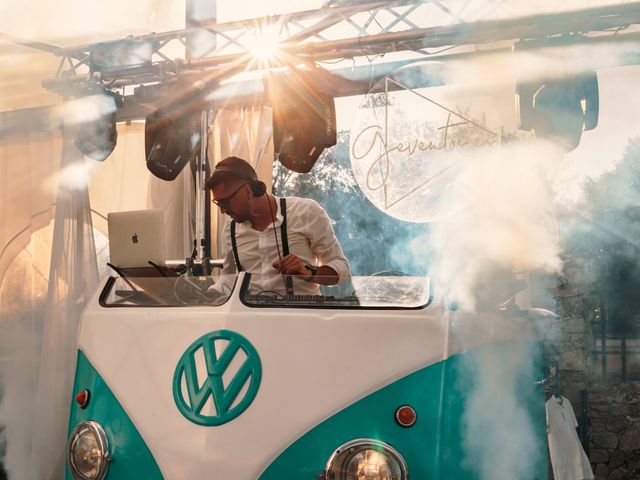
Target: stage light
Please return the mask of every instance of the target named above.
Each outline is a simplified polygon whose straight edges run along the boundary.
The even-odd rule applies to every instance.
[[[198,130],[200,113],[196,112],[191,114],[180,115],[168,108],[156,110],[146,118],[145,127],[145,139],[146,161],[147,167],[151,173],[157,177],[166,181],[171,181],[176,178],[191,159],[199,144],[200,134]]]
[[[306,173],[310,171],[325,148],[335,145],[337,140],[336,127],[336,115],[334,98],[320,90],[320,82],[314,78],[314,72],[292,71],[290,76],[276,80],[270,79],[267,84],[273,112],[273,127],[274,149],[278,154],[278,159],[286,168],[299,173]]]
[[[98,161],[104,161],[113,151],[117,142],[116,111],[123,106],[123,100],[117,93],[109,91],[98,85],[91,85],[84,90],[85,101],[90,103],[94,108],[96,114],[84,121],[80,121],[76,124],[77,132],[74,142],[75,145],[82,154]]]
[[[210,109],[210,94],[218,84],[213,80],[205,81],[203,80],[178,79],[159,86],[157,90],[151,87],[136,90],[134,94],[140,101],[156,99],[157,109],[148,115],[145,122],[145,142],[146,164],[149,171],[155,176],[166,181],[173,181],[191,160],[200,152],[202,136],[202,112]]]
[[[597,128],[599,113],[599,89],[596,71],[587,70],[580,72],[570,69],[574,59],[584,55],[584,47],[577,43],[578,36],[563,36],[561,37],[518,41],[514,46],[514,53],[521,55],[528,65],[539,63],[543,66],[546,59],[553,59],[553,67],[537,73],[535,68],[528,67],[527,72],[518,82],[516,88],[516,104],[518,111],[518,127],[523,130],[533,130],[536,137],[551,142],[568,153],[579,145],[583,132]],[[566,64],[568,69],[555,68]]]
[[[567,151],[571,151],[579,145],[583,131],[594,129],[598,125],[599,107],[599,92],[596,72],[591,71],[561,78],[545,79],[534,82],[522,82],[517,85],[518,102],[520,122],[520,128],[524,130],[534,130],[536,137],[546,139],[555,143]]]

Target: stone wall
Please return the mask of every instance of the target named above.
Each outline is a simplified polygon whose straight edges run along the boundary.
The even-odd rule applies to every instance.
[[[588,407],[590,450],[589,457],[598,480],[635,480],[640,479],[640,382],[626,382],[618,384],[589,384],[586,388],[588,392]]]
[[[584,449],[588,453],[596,480],[640,480],[640,382],[622,382],[610,379],[603,383],[599,372],[595,371],[592,351],[594,347],[594,334],[591,323],[600,319],[602,300],[593,270],[593,262],[574,258],[565,260],[565,273],[554,290],[555,305],[546,306],[559,313],[561,318],[547,322],[544,327],[547,361],[558,366],[558,392],[570,400],[579,423],[585,424],[588,439]],[[580,411],[581,391],[586,391],[587,405],[587,418],[585,423]]]

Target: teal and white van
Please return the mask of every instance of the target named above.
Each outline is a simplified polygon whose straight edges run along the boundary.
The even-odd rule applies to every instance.
[[[323,295],[288,296],[260,289],[261,280],[249,274],[196,277],[109,277],[104,280],[81,318],[77,367],[69,427],[67,478],[86,479],[365,480],[464,480],[507,477],[503,474],[490,477],[490,468],[506,468],[494,459],[506,458],[519,479],[547,479],[544,397],[537,331],[525,311],[516,307],[486,309],[473,313],[455,311],[433,298],[428,278],[394,275],[351,278],[353,289],[339,294],[326,288]],[[517,459],[510,456],[515,447],[519,453]]]

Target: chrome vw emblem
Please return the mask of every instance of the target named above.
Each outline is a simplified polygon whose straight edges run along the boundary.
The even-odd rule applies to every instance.
[[[182,415],[196,424],[208,426],[216,426],[229,422],[245,411],[255,398],[261,381],[261,362],[256,350],[246,338],[237,333],[227,330],[219,330],[205,335],[196,340],[184,353],[177,364],[173,380],[173,394],[175,402]],[[216,349],[218,345],[219,357]],[[202,359],[197,362],[196,357]],[[243,396],[238,398],[243,391]]]

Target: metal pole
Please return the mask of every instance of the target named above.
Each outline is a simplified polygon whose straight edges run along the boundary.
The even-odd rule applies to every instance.
[[[587,456],[589,456],[588,421],[587,409],[588,403],[588,394],[587,390],[580,390],[580,416],[581,418],[579,426],[579,437],[584,450]]]
[[[627,379],[627,357],[626,332],[627,331],[623,330],[620,340],[621,344],[620,346],[621,366],[621,379],[624,383]]]
[[[608,255],[606,252],[604,256],[605,268],[605,274],[604,276],[606,284],[604,286],[604,311],[601,320],[601,363],[602,367],[601,372],[601,381],[606,383],[607,371],[607,337],[606,332],[609,321],[609,299],[608,290],[610,282],[609,281],[609,272]]]
[[[212,258],[211,248],[212,244],[211,239],[211,192],[204,188],[204,184],[203,182],[204,221],[203,226],[204,230],[203,237],[204,258]],[[210,110],[209,108],[205,111],[206,119],[202,133],[202,148],[201,152],[202,158],[202,171],[204,179],[204,183],[210,177],[210,172],[208,154],[208,134],[210,126],[212,122],[212,115],[209,114]]]
[[[206,157],[207,145],[208,117],[208,113],[206,110],[201,112],[200,123],[200,134],[201,138],[200,147],[200,152],[197,158],[195,177],[195,204],[195,242],[196,260],[202,261],[204,257],[205,229],[205,203],[206,197],[204,185],[206,180],[206,165],[207,161]]]

